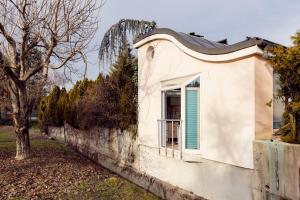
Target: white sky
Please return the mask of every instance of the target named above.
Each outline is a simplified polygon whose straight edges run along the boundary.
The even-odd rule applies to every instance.
[[[99,16],[100,24],[99,30],[93,42],[93,45],[99,45],[106,30],[112,25],[124,18],[150,20],[156,21],[159,27],[170,28],[176,31],[183,32],[196,32],[197,34],[204,35],[207,39],[216,40],[227,38],[230,44],[244,40],[246,36],[256,37],[261,37],[268,40],[285,45],[291,45],[290,36],[300,29],[300,0],[222,0],[165,0],[108,0],[102,9]],[[99,73],[99,67],[97,51],[88,55],[89,66],[88,67],[88,78],[95,79]]]

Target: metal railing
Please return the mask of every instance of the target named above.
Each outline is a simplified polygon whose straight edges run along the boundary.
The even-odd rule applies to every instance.
[[[172,154],[174,158],[174,153],[177,149],[180,153],[180,159],[182,156],[182,120],[176,119],[159,119],[158,122],[158,136],[159,154],[161,150],[162,147],[166,152],[167,155],[167,149],[172,149]]]

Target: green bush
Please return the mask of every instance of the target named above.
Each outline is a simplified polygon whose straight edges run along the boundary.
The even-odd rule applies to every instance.
[[[47,104],[47,97],[42,97],[42,98],[38,106],[38,118],[39,126],[42,131],[43,132],[47,133],[47,121],[46,123],[47,118],[46,114]]]
[[[300,143],[300,63],[300,32],[297,32],[295,36],[292,37],[293,44],[287,48],[279,45],[270,48],[269,52],[270,58],[270,62],[273,68],[274,73],[278,75],[279,79],[278,81],[279,85],[278,95],[277,96],[283,100],[285,104],[285,112],[283,115],[283,122],[282,126],[279,130],[279,133],[281,133],[283,141],[294,143]]]
[[[62,126],[64,122],[66,122],[75,128],[88,129],[95,126],[109,128],[115,128],[123,130],[128,129],[137,122],[137,60],[131,53],[131,49],[127,47],[121,51],[119,56],[110,73],[106,77],[101,73],[95,81],[88,80],[78,81],[68,93],[63,87],[60,91],[59,87],[55,86],[48,96],[43,98],[39,107],[39,118],[44,129],[48,126]]]
[[[46,114],[48,125],[55,126],[59,126],[60,124],[59,119],[57,113],[57,105],[60,95],[60,88],[58,86],[54,86],[52,90],[47,99],[48,99],[47,104],[46,110]]]

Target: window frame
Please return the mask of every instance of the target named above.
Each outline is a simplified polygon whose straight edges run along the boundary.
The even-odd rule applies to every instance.
[[[165,94],[164,93],[168,90],[181,89],[181,112],[182,132],[181,137],[182,145],[182,149],[181,149],[183,154],[196,154],[201,155],[201,150],[203,138],[203,128],[204,122],[203,124],[204,102],[204,98],[203,94],[204,88],[204,74],[202,73],[196,73],[198,74],[188,75],[190,78],[184,82],[180,84],[175,84],[171,86],[161,87],[161,119],[163,119],[165,115],[165,106],[164,104],[165,102],[163,98],[165,98]],[[198,149],[187,149],[186,146],[186,93],[187,85],[197,78],[201,79],[199,81],[200,85],[198,89],[198,115],[199,119],[198,128]],[[172,80],[176,80],[176,77],[175,79]]]

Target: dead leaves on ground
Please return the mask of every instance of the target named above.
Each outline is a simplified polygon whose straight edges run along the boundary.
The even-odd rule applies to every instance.
[[[12,129],[4,129],[0,126],[0,200],[8,199],[19,200],[28,199],[32,200],[43,199],[47,200],[56,199],[82,199],[86,200],[90,199],[117,200],[129,200],[133,199],[140,200],[157,200],[158,198],[139,187],[121,178],[109,171],[94,163],[88,159],[57,142],[40,135],[37,131],[31,131],[32,158],[21,161],[14,160],[15,148],[15,141],[11,134],[6,133],[13,132]]]
[[[72,151],[68,148],[54,141],[48,140],[39,136],[33,139],[32,158],[22,161],[16,161],[14,158],[14,152],[10,149],[0,149],[0,199],[71,199],[77,198],[74,189],[83,182],[91,182],[91,180],[100,181],[115,175],[99,166],[77,153]],[[70,193],[73,191],[74,195]],[[46,145],[40,145],[42,143]]]

